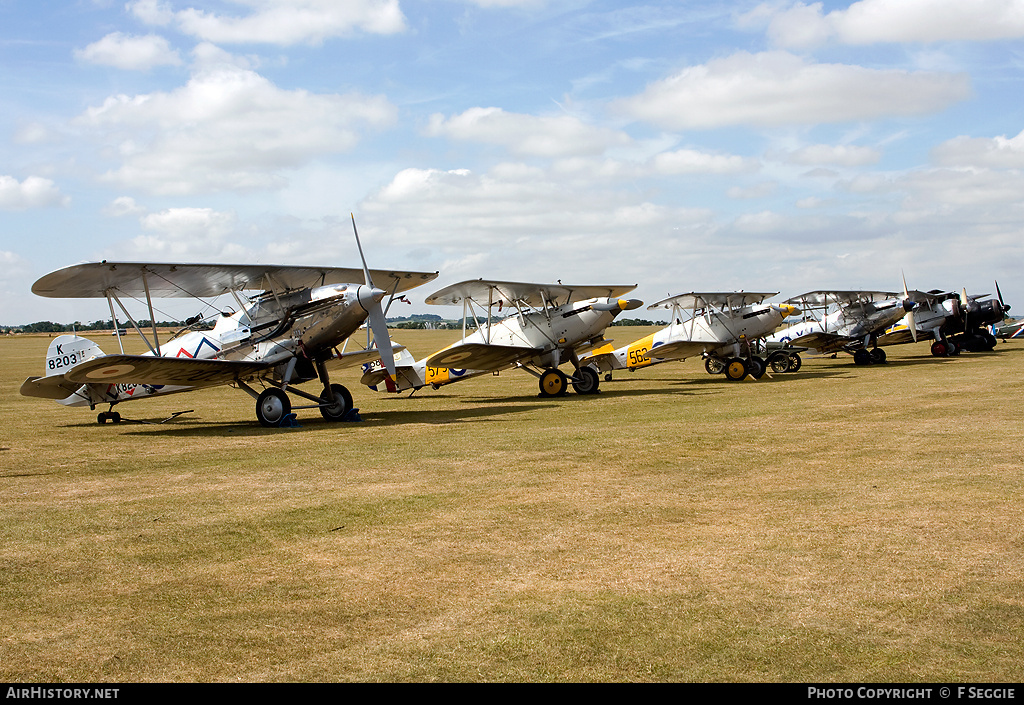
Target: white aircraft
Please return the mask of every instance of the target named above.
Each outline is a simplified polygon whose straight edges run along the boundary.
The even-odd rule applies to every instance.
[[[435,279],[438,273],[369,270],[363,260],[363,270],[313,266],[101,262],[75,265],[48,274],[33,284],[33,292],[44,297],[107,298],[116,333],[120,333],[115,303],[148,346],[148,354],[127,355],[119,334],[120,354],[105,355],[94,341],[75,335],[58,336],[48,348],[44,377],[29,377],[20,389],[22,395],[55,400],[66,406],[111,406],[97,417],[100,423],[121,421],[121,415],[112,408],[123,402],[217,385],[233,384],[256,399],[256,417],[263,426],[277,426],[292,410],[289,393],[310,401],[312,405],[295,408],[318,408],[325,419],[339,422],[352,410],[352,398],[345,386],[330,383],[328,366],[353,366],[377,359],[394,375],[394,358],[381,300]],[[122,302],[126,298],[144,299],[153,322],[153,298],[184,297],[205,298],[231,294],[239,310],[220,313],[211,331],[185,329],[162,343],[153,324],[150,339]],[[375,346],[351,352],[337,350],[368,318]],[[317,378],[323,384],[323,393],[312,394],[294,385]],[[242,293],[259,292],[249,298]]]
[[[626,346],[614,350],[610,344],[592,352],[582,361],[605,373],[605,381],[610,380],[612,369],[634,369],[699,355],[705,359],[705,367],[709,373],[724,373],[727,379],[740,380],[749,375],[760,380],[769,365],[774,371],[783,372],[799,366],[800,360],[796,353],[779,349],[766,358],[756,355],[751,343],[773,332],[787,316],[798,315],[801,310],[789,304],[762,304],[777,293],[719,292],[715,293],[691,293],[670,297],[648,306],[648,310],[669,308],[673,321],[666,327]]]
[[[417,362],[406,350],[396,359],[396,379],[398,390],[418,389],[430,384],[435,389],[450,383],[511,368],[519,368],[539,378],[540,395],[547,397],[565,394],[570,381],[577,394],[592,394],[598,392],[599,376],[594,369],[580,364],[579,355],[605,342],[603,332],[621,311],[635,309],[642,305],[640,300],[619,298],[636,286],[594,286],[550,285],[500,281],[470,280],[441,289],[426,299],[427,304],[463,304],[463,336],[460,341]],[[377,364],[367,365],[361,381],[373,389],[384,379],[384,373]],[[574,368],[571,378],[557,368],[568,361]],[[506,309],[511,311],[506,318],[496,321],[493,317]],[[468,320],[474,320],[476,331],[467,335]],[[484,315],[482,322],[477,315],[477,308]]]
[[[880,345],[900,344],[917,341],[922,335],[932,340],[931,354],[938,357],[958,354],[962,350],[973,352],[992,350],[996,344],[996,335],[986,327],[1002,322],[1010,306],[1004,304],[996,282],[997,298],[981,301],[982,296],[968,296],[964,288],[959,294],[935,290],[928,292],[913,291],[906,294],[918,304],[914,310],[879,336],[878,341]]]
[[[780,343],[814,349],[821,354],[843,351],[853,354],[855,363],[859,365],[884,362],[886,358],[884,350],[877,346],[877,337],[894,323],[915,308],[915,303],[907,297],[895,292],[869,291],[814,291],[786,300],[804,310],[805,320],[782,329],[767,338],[768,343]]]

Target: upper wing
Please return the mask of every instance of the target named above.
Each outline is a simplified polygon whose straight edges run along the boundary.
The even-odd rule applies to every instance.
[[[270,265],[104,262],[72,265],[46,275],[34,283],[32,290],[36,295],[58,298],[104,298],[109,290],[126,296],[145,297],[147,290],[152,298],[209,297],[240,290],[298,289],[330,284],[364,282],[364,272],[360,269],[306,266]],[[374,285],[389,292],[402,292],[435,279],[439,273],[370,270]]]
[[[275,366],[268,363],[184,358],[173,358],[139,355],[124,355],[117,354],[98,357],[71,368],[63,376],[66,380],[80,384],[101,384],[106,383],[160,385],[179,385],[197,387],[214,386],[252,377]]]
[[[692,309],[712,307],[720,309],[728,309],[741,308],[749,305],[762,303],[766,299],[776,296],[778,292],[709,292],[701,293],[695,292],[669,297],[648,306],[649,310],[659,308],[671,309],[676,306],[685,309]]]
[[[637,285],[589,285],[579,286],[556,284],[555,285],[518,282],[492,281],[479,279],[461,282],[444,288],[427,297],[426,304],[446,305],[458,304],[466,300],[471,300],[479,304],[520,302],[529,306],[542,306],[546,302],[558,301],[564,303],[571,300],[583,300],[602,297],[618,297],[632,291]]]
[[[470,369],[479,370],[497,370],[521,360],[527,359],[542,352],[542,348],[491,345],[480,343],[468,343],[466,344],[457,344],[433,354],[426,361],[427,366],[438,368]]]
[[[820,291],[808,292],[787,300],[786,303],[808,307],[818,307],[839,304],[846,305],[854,303],[868,303],[902,297],[902,293],[887,291],[850,290],[840,290],[838,291]]]

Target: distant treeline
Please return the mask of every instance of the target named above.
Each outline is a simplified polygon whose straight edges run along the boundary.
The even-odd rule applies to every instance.
[[[20,326],[0,326],[0,334],[31,333],[64,333],[98,331],[113,331],[113,326],[110,320],[99,320],[91,323],[76,322],[68,324],[64,324],[47,321],[42,321]],[[407,317],[392,317],[387,319],[388,326],[397,329],[462,329],[462,320],[446,320],[435,314],[414,314]],[[663,323],[642,319],[618,319],[610,325],[617,326],[640,326],[663,325]],[[160,328],[177,330],[189,324],[185,321],[159,321],[155,324]],[[151,326],[150,320],[141,320],[137,322],[142,330],[148,330]],[[210,329],[212,324],[197,323],[192,326],[198,329]],[[471,329],[477,326],[471,317],[466,326]],[[130,324],[121,323],[121,330],[130,329]],[[502,317],[494,316],[492,322],[502,321]]]
[[[67,333],[87,331],[113,331],[113,323],[109,320],[101,320],[90,323],[75,322],[68,324],[64,324],[47,321],[42,321],[19,326],[0,326],[0,332],[7,334],[18,333]],[[156,321],[157,328],[163,328],[178,329],[186,326],[186,322],[178,321]],[[151,322],[147,320],[138,321],[140,328],[147,329],[151,327]],[[121,321],[120,329],[125,330],[131,326]]]

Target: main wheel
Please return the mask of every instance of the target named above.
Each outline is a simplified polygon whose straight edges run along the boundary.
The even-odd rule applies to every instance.
[[[872,363],[872,357],[869,350],[862,348],[854,352],[854,362],[858,365],[868,365]]]
[[[343,385],[337,384],[331,384],[331,397],[328,397],[326,390],[321,394],[321,403],[329,405],[319,407],[323,417],[329,421],[342,421],[346,415],[350,412],[353,407],[353,402],[352,397],[348,390]]]
[[[796,372],[801,368],[802,364],[802,359],[798,353],[792,353],[789,357],[790,360],[788,372]]]
[[[580,368],[574,376],[579,381],[573,381],[572,386],[576,393],[581,394],[597,394],[599,385],[599,376],[596,370],[589,366],[585,366]]]
[[[725,372],[726,364],[721,359],[713,357],[706,358],[705,365],[706,371],[710,374],[719,374]]]
[[[886,362],[886,354],[883,348],[875,348],[870,351],[871,359],[872,363],[876,364],[880,364]]]
[[[791,363],[790,357],[786,355],[776,355],[770,359],[769,365],[773,372],[778,373],[784,373],[789,371]]]
[[[541,375],[539,383],[540,392],[541,396],[548,397],[561,396],[567,392],[568,382],[567,376],[559,370],[553,368],[547,370]]]
[[[746,362],[740,358],[731,358],[725,363],[724,370],[726,378],[732,381],[739,381],[745,378],[748,373],[748,368]]]
[[[262,426],[267,427],[274,427],[279,426],[282,420],[291,410],[291,403],[286,393],[274,387],[264,390],[257,399],[256,406],[256,416]]]
[[[946,342],[942,340],[937,340],[931,344],[931,354],[936,357],[943,357],[949,355],[949,349]]]

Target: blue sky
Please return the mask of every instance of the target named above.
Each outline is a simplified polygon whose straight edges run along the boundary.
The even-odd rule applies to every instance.
[[[639,285],[635,295],[649,302],[677,293],[739,289],[780,292],[782,298],[821,288],[899,289],[902,269],[911,288],[991,292],[996,278],[1008,302],[1024,311],[1024,78],[1024,0],[862,0],[858,2],[614,2],[575,0],[309,0],[0,2],[0,324],[105,318],[106,302],[47,300],[30,294],[31,283],[47,272],[76,262],[98,260],[232,262],[359,266],[347,214],[354,211],[371,267],[441,271],[439,279],[411,296],[416,305],[393,311],[458,314],[421,303],[432,290],[468,278]],[[161,310],[189,316],[196,306],[167,303]]]

